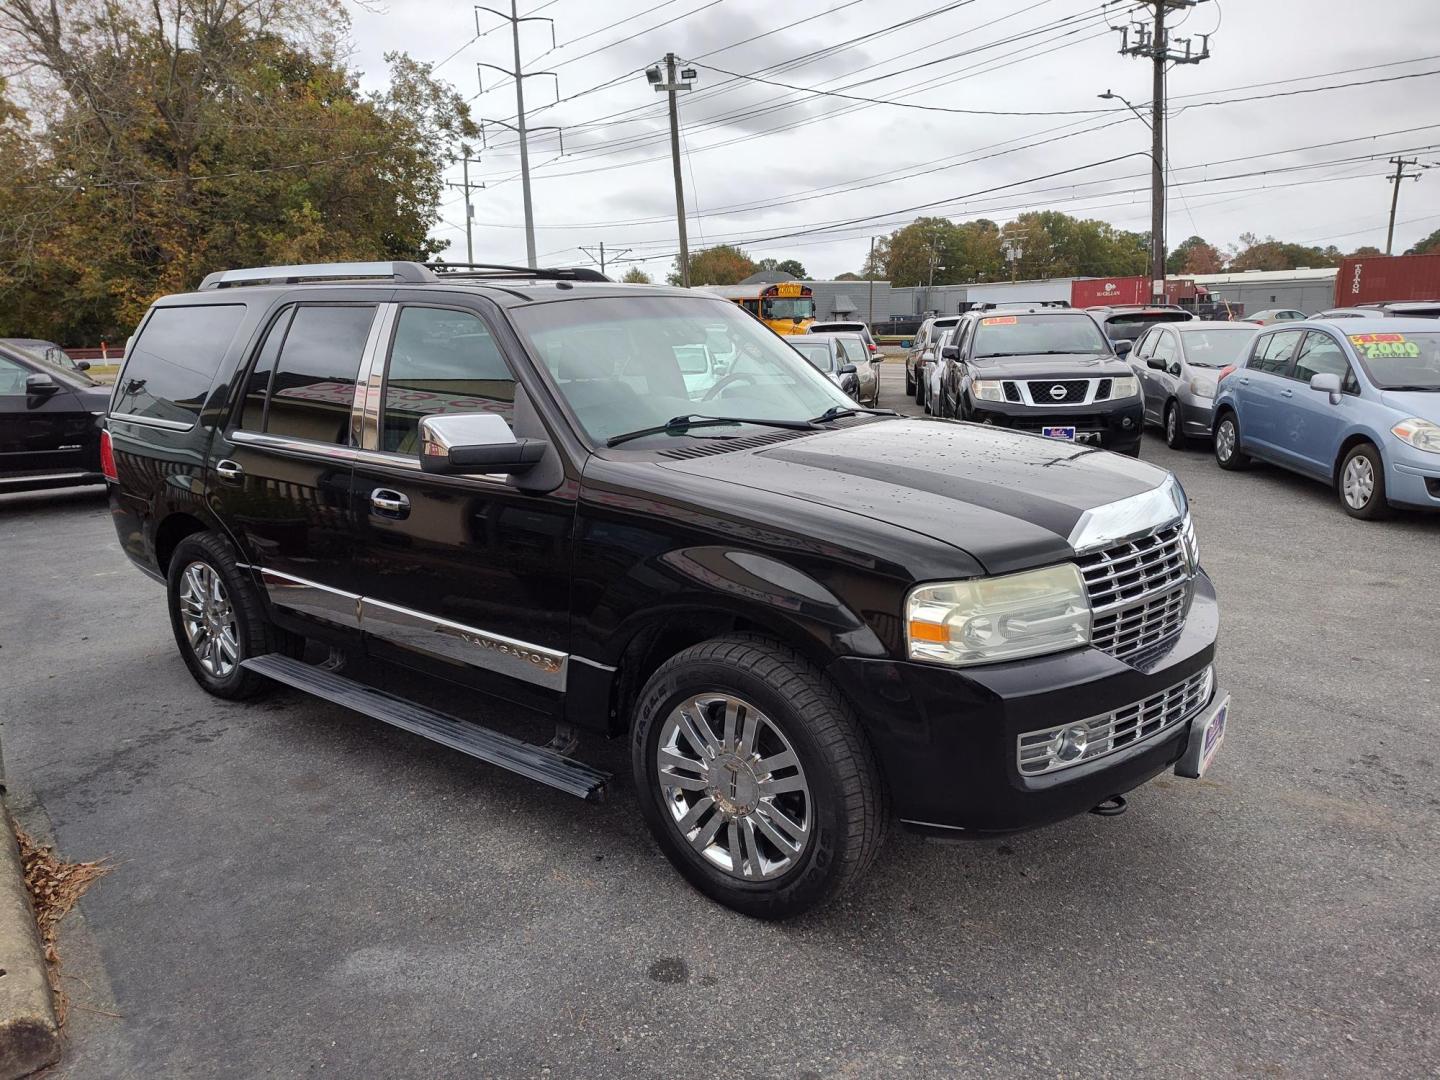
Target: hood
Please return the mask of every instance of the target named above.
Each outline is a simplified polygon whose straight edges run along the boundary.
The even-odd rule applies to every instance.
[[[807,501],[910,530],[967,552],[993,575],[1070,559],[1074,553],[1068,538],[1087,511],[1161,488],[1170,479],[1167,471],[1125,456],[990,427],[942,420],[909,418],[865,423],[749,451],[726,452],[680,462],[666,462],[662,467]]]
[[[1415,417],[1440,424],[1440,391],[1395,391],[1387,390],[1382,392],[1381,399],[1386,406],[1404,414],[1406,418]]]
[[[1134,374],[1127,363],[1110,353],[1043,355],[985,358],[978,358],[971,361],[979,378],[1022,379],[1089,378],[1120,377]]]

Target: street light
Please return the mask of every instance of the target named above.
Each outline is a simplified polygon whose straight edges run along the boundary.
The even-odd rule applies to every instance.
[[[1151,126],[1150,121],[1127,99],[1108,90],[1096,96],[1102,100],[1120,100],[1149,130]]]

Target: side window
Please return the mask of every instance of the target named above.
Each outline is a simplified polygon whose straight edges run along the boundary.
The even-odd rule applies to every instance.
[[[1136,344],[1132,351],[1132,357],[1136,359],[1144,359],[1151,355],[1149,351],[1153,345],[1158,331],[1151,330],[1143,334]]]
[[[1172,334],[1167,331],[1157,330],[1152,332],[1153,342],[1152,356],[1163,361],[1167,367],[1177,359],[1177,347]]]
[[[1303,343],[1296,355],[1293,377],[1307,383],[1315,374],[1332,373],[1340,376],[1343,390],[1352,393],[1358,393],[1358,384],[1354,376],[1343,348],[1327,334],[1312,331],[1307,334]]]
[[[278,356],[265,421],[265,431],[269,434],[333,444],[349,444],[350,422],[358,370],[376,308],[369,305],[302,305],[296,308]]]
[[[746,300],[741,303],[747,312],[758,318],[760,313],[760,302],[757,300]]]
[[[1271,334],[1256,343],[1256,350],[1247,366],[1251,369],[1260,372],[1276,374],[1282,373],[1288,365],[1289,357],[1301,335],[1300,331],[1285,331]]]
[[[240,415],[237,426],[242,429],[259,432],[264,430],[265,407],[276,359],[283,344],[294,310],[292,306],[284,309],[279,317],[273,321],[244,387]]]
[[[195,305],[154,308],[129,351],[113,406],[115,412],[134,416],[190,424],[197,419],[216,373],[247,310],[243,304]]]
[[[418,423],[422,416],[444,413],[493,412],[511,423],[516,383],[485,323],[474,314],[441,308],[407,307],[400,311],[386,375],[381,425],[381,450],[412,455],[418,447]],[[694,367],[702,377],[710,371],[708,352],[702,343],[677,356],[682,372],[689,374]]]
[[[0,396],[23,396],[25,392],[26,379],[31,374],[29,370],[11,361],[4,357],[0,357]]]

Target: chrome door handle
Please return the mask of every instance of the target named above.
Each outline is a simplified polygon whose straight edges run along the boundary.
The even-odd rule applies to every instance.
[[[1250,381],[1248,377],[1244,377],[1237,380],[1241,385],[1249,385]]]
[[[240,464],[230,459],[223,459],[215,463],[214,472],[223,480],[234,482],[242,480],[244,475],[244,469]]]
[[[401,518],[408,516],[410,505],[408,497],[402,493],[390,489],[376,488],[371,492],[370,501],[373,510],[382,516]]]

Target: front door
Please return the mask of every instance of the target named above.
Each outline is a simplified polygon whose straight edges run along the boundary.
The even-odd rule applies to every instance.
[[[66,473],[86,469],[86,452],[93,439],[94,418],[74,391],[64,386],[45,394],[27,393],[26,380],[37,372],[0,354],[0,475]]]
[[[1359,388],[1344,347],[1329,334],[1319,331],[1308,331],[1295,356],[1291,371],[1293,397],[1289,399],[1283,431],[1286,454],[1292,458],[1296,466],[1322,479],[1331,479],[1341,440],[1341,434],[1352,420]],[[1331,404],[1329,394],[1311,389],[1309,385],[1312,376],[1323,373],[1334,374],[1341,379],[1342,391],[1339,403]]]
[[[359,437],[352,423],[358,373],[385,306],[377,301],[359,302],[350,291],[345,301],[296,303],[283,308],[270,319],[237,390],[230,424],[216,436],[208,462],[209,489],[220,519],[230,524],[236,542],[278,610],[323,635],[324,629],[358,630],[358,594],[353,562],[354,525],[349,485]]]
[[[1146,362],[1147,377],[1144,383],[1145,402],[1144,406],[1147,417],[1157,423],[1164,423],[1164,411],[1178,384],[1179,358],[1179,347],[1173,331],[1160,329],[1154,331],[1151,339],[1153,344]],[[1161,366],[1150,366],[1151,359]]]
[[[508,699],[543,709],[556,707],[565,682],[569,636],[570,580],[567,572],[576,500],[568,485],[544,496],[521,492],[500,475],[447,476],[423,473],[418,464],[418,422],[428,414],[490,412],[513,422],[516,382],[488,321],[477,310],[418,304],[399,306],[388,348],[377,354],[365,408],[364,447],[355,464],[356,570],[362,581],[364,640],[377,655],[448,674]]]

